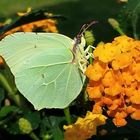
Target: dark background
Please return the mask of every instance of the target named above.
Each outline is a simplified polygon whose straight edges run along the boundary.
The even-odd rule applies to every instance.
[[[109,24],[108,25],[107,19],[111,17],[115,18],[118,17],[121,6],[122,5],[116,1],[118,0],[9,0],[0,0],[0,16],[1,20],[6,18],[15,17],[17,12],[20,11],[26,11],[27,7],[32,7],[33,11],[35,9],[44,9],[54,14],[59,14],[64,16],[68,19],[64,21],[62,20],[58,20],[58,24],[59,32],[73,38],[79,31],[82,25],[89,22],[93,20],[95,20],[99,21],[99,23],[95,25],[94,25],[89,29],[92,29],[96,38],[97,41],[111,41],[115,36],[119,35],[116,31],[115,32]]]

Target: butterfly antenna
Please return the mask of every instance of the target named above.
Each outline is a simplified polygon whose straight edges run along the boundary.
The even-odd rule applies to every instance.
[[[80,31],[81,31],[81,35],[82,34],[90,27],[94,24],[98,23],[98,21],[92,21],[88,24],[83,25]]]
[[[81,28],[79,32],[76,37],[76,39],[77,39],[75,44],[77,45],[78,44],[81,42],[81,37],[82,35],[88,28],[94,24],[98,23],[98,21],[92,21],[88,24],[84,24]]]
[[[83,24],[78,34],[79,35],[80,35],[84,32],[87,25],[88,24],[84,24],[84,26]]]

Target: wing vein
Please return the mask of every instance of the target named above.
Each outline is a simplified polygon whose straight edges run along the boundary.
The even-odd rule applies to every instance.
[[[66,66],[65,66],[55,79],[51,81],[46,84],[42,84],[48,86],[50,84],[56,81],[64,71],[66,68]]]

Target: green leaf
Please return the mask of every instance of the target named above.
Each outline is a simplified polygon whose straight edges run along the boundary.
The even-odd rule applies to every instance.
[[[51,123],[51,129],[54,139],[55,140],[62,140],[63,136],[63,131],[62,133],[63,127],[63,126],[65,119],[64,117],[52,116],[50,116],[49,119]]]
[[[23,112],[25,113],[23,117],[21,118],[24,118],[28,120],[31,125],[33,130],[35,130],[37,127],[38,129],[38,127],[40,123],[40,113],[38,112],[25,112],[27,113]],[[17,134],[21,134],[21,131],[19,125],[19,120],[13,122],[11,121],[6,124],[7,126],[6,125],[6,130],[10,133],[16,135]],[[28,124],[23,124],[25,125],[21,127],[28,130],[23,130],[26,131],[27,131],[31,128],[28,128]]]
[[[46,136],[44,135],[47,135],[51,137],[52,135],[53,140],[62,140],[64,139],[63,132],[63,126],[65,121],[65,117],[51,116],[47,117],[44,117],[44,118],[41,123],[41,136],[44,137]]]
[[[140,12],[140,8],[139,10],[140,5],[140,1],[138,0],[128,0],[127,7],[126,8],[130,11],[132,11],[133,16],[135,14],[139,14]]]
[[[140,9],[140,1],[138,0],[128,0],[128,2],[124,7],[121,13],[122,16],[121,19],[122,17],[121,22],[121,26],[122,24],[124,28],[125,28],[127,27],[129,31],[130,29],[131,28],[132,28],[133,32],[132,30],[134,38],[138,39],[139,38],[138,33],[139,25]],[[123,25],[123,23],[124,23],[126,24]],[[130,26],[131,24],[131,27]]]
[[[56,127],[57,128],[52,129],[52,133],[54,140],[63,140],[64,139],[63,132],[60,128]]]
[[[128,3],[127,7],[130,12],[131,10],[131,19],[132,23],[133,33],[135,38],[138,39],[137,32],[137,24],[140,14],[140,1],[138,0],[129,0]]]
[[[7,124],[6,130],[10,133],[14,135],[22,133],[21,132],[19,128],[18,122],[14,122],[14,123]]]
[[[40,113],[38,112],[28,112],[24,114],[23,118],[26,118],[31,124],[33,130],[37,128],[38,128],[41,118],[40,120]]]
[[[14,112],[16,112],[20,109],[18,107],[14,106],[3,106],[0,111],[0,118],[6,117],[9,113]]]
[[[73,62],[74,57],[72,52],[73,44],[73,40],[63,35],[54,33],[15,33],[15,34],[8,36],[0,42],[0,53],[5,60],[9,67],[10,67],[11,71],[15,77],[15,82],[17,87],[22,94],[34,105],[35,109],[50,108],[64,108],[68,106],[79,94],[82,89],[84,79],[85,79],[84,75],[79,71],[78,64]]]

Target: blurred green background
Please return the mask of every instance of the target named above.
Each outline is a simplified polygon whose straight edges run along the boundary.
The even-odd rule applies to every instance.
[[[0,0],[0,18],[3,19],[11,17],[14,17],[18,11],[25,11],[28,7],[32,7],[32,9],[45,9],[49,12],[51,12],[54,14],[60,14],[66,17],[68,19],[66,20],[58,20],[58,24],[59,32],[73,38],[78,32],[83,24],[87,23],[93,20],[95,20],[99,21],[99,23],[95,25],[94,25],[89,29],[92,29],[94,33],[97,40],[100,41],[111,41],[115,36],[119,35],[118,33],[113,30],[111,26],[107,23],[107,19],[110,17],[117,17],[121,6],[117,1],[118,0]]]

